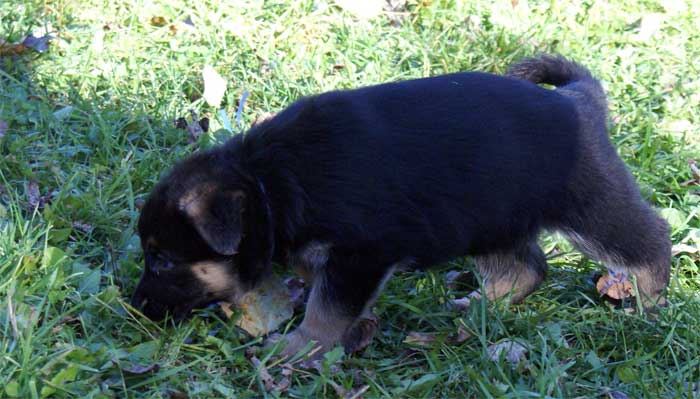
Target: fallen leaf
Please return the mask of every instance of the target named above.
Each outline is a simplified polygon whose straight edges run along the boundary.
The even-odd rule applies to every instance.
[[[700,181],[700,169],[697,165],[696,161],[692,159],[688,161],[688,164],[694,179],[697,181]]]
[[[135,375],[140,375],[148,373],[157,373],[160,369],[159,364],[155,363],[147,366],[137,365],[137,364],[125,367],[122,367],[122,371],[126,374]]]
[[[209,120],[206,116],[199,120],[196,113],[194,110],[190,110],[190,114],[192,121],[190,124],[185,117],[179,117],[174,121],[174,125],[176,128],[186,130],[188,133],[188,142],[193,143],[197,142],[200,136],[207,132],[209,128]]]
[[[72,223],[72,227],[78,230],[86,233],[90,233],[93,229],[93,226],[87,223],[79,221],[76,221]]]
[[[449,304],[452,309],[457,310],[467,310],[470,306],[472,298],[468,297],[463,297],[461,298],[457,298],[453,300],[449,301]]]
[[[616,273],[611,271],[607,274],[602,276],[596,283],[596,288],[601,296],[607,296],[613,299],[619,300],[635,296],[634,295],[634,288],[632,284],[625,273]]]
[[[648,13],[643,16],[640,23],[639,30],[635,38],[640,41],[647,41],[658,34],[662,29],[662,24],[664,17],[664,15],[660,13]]]
[[[403,343],[413,346],[421,347],[426,348],[431,347],[437,338],[437,334],[433,333],[409,332],[406,337],[403,341]]]
[[[407,17],[411,15],[408,9],[406,0],[386,0],[383,9],[384,13],[389,20],[391,25],[394,27],[401,27],[403,20]]]
[[[488,357],[493,361],[498,361],[504,352],[504,359],[512,365],[517,365],[524,357],[528,353],[528,348],[519,342],[509,340],[505,340],[491,345],[487,348]]]
[[[672,256],[675,256],[681,253],[686,253],[693,254],[698,253],[699,249],[695,246],[682,243],[678,244],[674,244],[672,247]]]
[[[364,385],[358,388],[347,390],[340,385],[332,381],[329,381],[334,390],[338,396],[342,399],[362,399],[361,395],[365,393],[369,390],[370,386],[368,385]]]
[[[203,70],[202,75],[204,82],[204,90],[203,97],[210,106],[219,107],[225,93],[227,84],[226,80],[222,77],[210,66],[206,65]]]
[[[463,325],[459,324],[457,331],[457,334],[454,341],[456,343],[462,343],[468,340],[471,336],[471,335],[466,329]]]
[[[700,184],[700,167],[698,167],[696,161],[692,159],[688,160],[688,165],[691,171],[692,177],[694,177],[690,180],[680,183],[681,186],[688,186],[692,184],[696,184],[696,185]]]
[[[291,386],[291,382],[289,378],[283,372],[283,377],[277,383],[274,378],[269,372],[267,368],[261,364],[260,360],[256,357],[252,357],[250,360],[258,372],[258,374],[264,385],[267,391],[272,391],[283,392]]]
[[[265,335],[276,330],[285,322],[293,316],[293,309],[286,286],[275,275],[264,280],[254,289],[235,299],[233,305],[242,310],[242,315],[236,324],[241,328],[253,336]],[[231,303],[226,302],[222,302],[221,306],[226,316],[230,318],[232,314],[230,309]]]
[[[189,397],[186,393],[179,391],[173,390],[169,390],[169,395],[170,399],[189,399]]]
[[[165,26],[167,23],[167,21],[164,17],[160,16],[152,16],[150,20],[150,24],[154,26],[161,27]]]
[[[1,39],[0,40],[0,56],[15,56],[20,55],[25,52],[27,48],[20,42],[18,43],[8,43]]]
[[[8,129],[8,124],[6,121],[2,120],[0,120],[0,139],[2,139]]]
[[[22,43],[25,47],[30,48],[38,52],[44,52],[48,49],[50,41],[54,38],[48,34],[40,37],[36,37],[32,34],[25,37]]]
[[[628,399],[628,396],[624,393],[620,391],[609,391],[608,393],[608,397],[611,399]]]
[[[35,181],[29,181],[27,188],[27,200],[30,208],[39,208],[43,206],[43,202],[42,197],[39,190],[39,184]]]

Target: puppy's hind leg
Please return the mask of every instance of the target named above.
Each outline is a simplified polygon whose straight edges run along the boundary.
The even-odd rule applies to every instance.
[[[671,244],[668,224],[640,199],[634,197],[625,199],[601,197],[590,204],[582,214],[564,230],[570,239],[582,253],[593,259],[604,263],[613,275],[631,275],[635,277],[643,307],[647,308],[665,303],[663,293],[669,282],[671,255]]]
[[[367,343],[373,331],[369,322],[369,309],[394,269],[390,262],[380,263],[371,252],[364,256],[362,251],[348,251],[334,247],[330,251],[327,263],[316,270],[303,321],[296,330],[287,335],[287,346],[282,354],[288,356],[295,354],[311,341],[315,341],[321,347],[318,355],[331,349],[338,344],[343,345],[347,353],[353,352],[359,346]]]
[[[546,275],[547,265],[545,256],[535,239],[529,241],[510,250],[498,252],[476,258],[477,269],[484,280],[484,285],[483,289],[487,299],[492,301],[510,295],[510,303],[518,303],[539,287]]]

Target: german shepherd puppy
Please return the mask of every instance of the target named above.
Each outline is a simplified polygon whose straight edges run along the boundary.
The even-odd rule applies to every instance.
[[[668,225],[644,202],[634,181],[607,136],[607,102],[601,85],[585,67],[560,57],[543,55],[514,64],[506,77],[483,73],[459,73],[322,94],[300,99],[281,112],[217,148],[202,151],[181,162],[155,186],[141,212],[138,227],[145,256],[145,269],[132,300],[149,318],[160,319],[168,312],[175,318],[184,318],[192,309],[242,294],[271,271],[272,262],[292,266],[310,278],[311,288],[303,322],[287,336],[286,354],[294,353],[313,339],[326,350],[340,343],[350,352],[357,343],[356,328],[396,267],[425,267],[468,255],[474,257],[484,284],[482,293],[490,300],[509,295],[513,303],[522,300],[544,280],[548,263],[536,240],[543,229],[562,231],[586,256],[602,262],[613,271],[634,276],[643,305],[648,307],[661,302],[670,274],[671,245]],[[553,91],[539,86],[540,82],[556,86]]]

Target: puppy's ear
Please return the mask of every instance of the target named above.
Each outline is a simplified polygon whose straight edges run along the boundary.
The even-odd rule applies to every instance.
[[[233,255],[237,253],[242,234],[242,213],[244,209],[245,195],[241,190],[233,191],[219,187],[214,184],[203,183],[187,192],[179,201],[178,205],[180,210],[186,214],[199,234],[212,249],[221,255]]]

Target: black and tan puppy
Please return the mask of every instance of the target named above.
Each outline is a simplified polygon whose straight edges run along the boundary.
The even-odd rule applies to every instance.
[[[397,267],[425,267],[466,255],[474,256],[484,282],[484,293],[490,300],[510,294],[513,302],[522,300],[542,283],[548,265],[536,239],[543,229],[563,231],[584,254],[605,264],[609,269],[634,276],[646,307],[659,302],[669,279],[671,248],[668,225],[642,200],[637,186],[609,140],[606,129],[606,99],[601,86],[584,67],[560,57],[543,56],[515,64],[507,77],[481,73],[460,73],[317,95],[299,100],[275,116],[213,150],[200,152],[178,164],[154,189],[141,212],[139,226],[146,266],[132,302],[155,320],[169,312],[178,319],[194,308],[244,292],[270,271],[271,262],[292,265],[312,278],[312,287],[302,324],[287,337],[289,354],[314,339],[327,348],[340,342],[352,350],[354,327]],[[554,91],[537,86],[538,82],[557,86]]]

